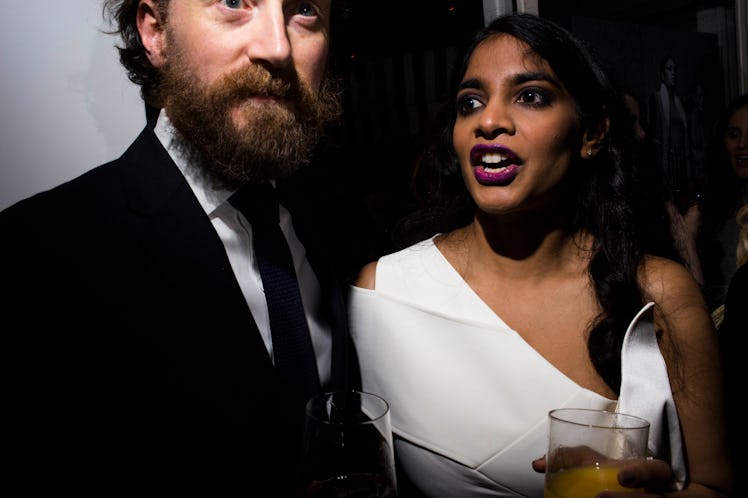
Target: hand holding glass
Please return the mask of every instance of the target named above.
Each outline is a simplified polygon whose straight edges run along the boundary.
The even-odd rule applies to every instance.
[[[549,413],[550,422],[548,451],[546,457],[546,469],[544,498],[594,498],[600,491],[642,491],[641,489],[627,488],[620,485],[617,477],[619,469],[626,461],[646,457],[649,428],[649,422],[641,418],[630,415],[602,410],[565,408],[553,410]]]
[[[304,441],[300,479],[301,498],[396,498],[396,481],[389,407],[385,400],[372,394],[356,391],[324,393],[307,402]]]

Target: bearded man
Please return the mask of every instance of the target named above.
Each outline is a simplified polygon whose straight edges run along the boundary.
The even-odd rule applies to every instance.
[[[303,425],[303,403],[316,391],[357,386],[356,361],[349,361],[344,302],[340,284],[314,237],[313,220],[304,219],[306,197],[289,195],[283,184],[307,164],[327,125],[340,117],[340,93],[328,71],[333,0],[106,0],[105,7],[121,37],[120,58],[132,81],[140,85],[146,105],[158,112],[122,156],[52,190],[27,198],[0,213],[2,281],[6,344],[12,381],[6,390],[6,453],[15,459],[9,472],[29,491],[69,491],[79,495],[127,492],[258,493],[262,496],[291,496]],[[252,212],[241,199],[257,197],[257,185],[271,193],[277,188],[282,205],[272,208],[289,247],[305,318],[302,336],[311,359],[312,391],[297,392],[293,374],[282,373],[268,288],[254,242],[263,238]]]

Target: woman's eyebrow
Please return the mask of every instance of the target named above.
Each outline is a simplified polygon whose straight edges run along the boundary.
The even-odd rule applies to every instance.
[[[540,71],[533,71],[531,72],[525,72],[512,75],[509,81],[511,85],[519,85],[533,81],[545,81],[560,89],[562,87],[559,81],[548,73]],[[483,87],[479,79],[475,78],[470,78],[460,83],[458,87],[458,91],[466,88],[479,89]]]
[[[545,81],[557,87],[557,88],[561,88],[561,85],[558,80],[547,73],[539,71],[532,72],[519,73],[513,76],[510,80],[512,84],[517,85],[532,81]]]
[[[479,89],[483,86],[478,78],[472,78],[463,81],[459,84],[457,89],[460,90],[467,88],[475,89]]]

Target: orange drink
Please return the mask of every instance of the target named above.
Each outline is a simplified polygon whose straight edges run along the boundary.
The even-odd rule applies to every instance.
[[[602,490],[618,491],[642,491],[639,489],[622,487],[617,480],[618,468],[616,467],[589,465],[569,468],[548,476],[544,493],[544,498],[593,498]]]
[[[641,491],[640,489],[626,488],[618,483],[617,474],[622,465],[633,459],[642,459],[646,457],[649,428],[649,422],[644,419],[623,413],[584,408],[562,408],[549,411],[550,420],[544,492],[544,498],[593,498],[601,491],[626,492]]]

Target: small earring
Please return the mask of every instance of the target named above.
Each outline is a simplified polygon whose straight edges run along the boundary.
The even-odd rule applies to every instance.
[[[591,147],[587,152],[587,157],[591,157],[593,152],[592,151]]]

